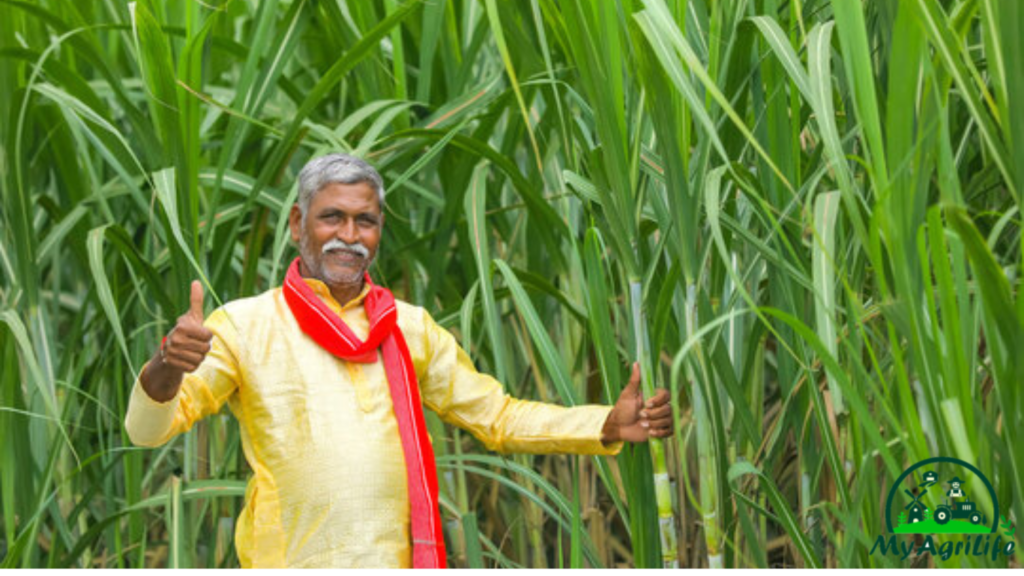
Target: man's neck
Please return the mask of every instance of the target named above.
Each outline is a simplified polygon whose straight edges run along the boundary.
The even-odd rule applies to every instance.
[[[349,302],[359,296],[363,288],[364,280],[361,276],[358,282],[346,284],[326,284],[332,296],[339,305],[343,307]],[[300,268],[299,266],[300,275],[304,278],[316,278],[310,273],[305,264],[300,261]]]
[[[362,291],[363,285],[363,280],[361,280],[356,284],[332,285],[328,286],[333,297],[338,304],[343,307],[352,300],[359,296]]]

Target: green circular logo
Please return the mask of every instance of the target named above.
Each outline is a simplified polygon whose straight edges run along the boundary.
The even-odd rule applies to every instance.
[[[1000,514],[997,496],[991,483],[985,475],[973,465],[960,459],[940,456],[923,460],[905,469],[892,485],[887,495],[885,514],[887,533],[896,533],[891,520],[891,508],[897,490],[906,478],[916,470],[931,464],[944,463],[957,465],[969,470],[982,481],[987,489],[993,505],[992,523],[990,533],[995,534],[998,530]],[[945,527],[952,519],[963,519],[977,526],[982,518],[980,511],[976,510],[975,503],[970,501],[960,489],[960,485],[963,481],[955,476],[945,482],[951,484],[952,488],[947,494],[951,496],[952,503],[939,505],[932,513],[933,524]],[[937,475],[930,471],[925,473],[925,481],[919,485],[926,489],[929,485],[938,483]],[[923,493],[915,495],[908,490],[904,490],[914,499],[906,508],[912,508],[912,515],[919,510],[913,507]],[[939,529],[935,532],[957,533]],[[958,502],[958,496],[966,500]]]

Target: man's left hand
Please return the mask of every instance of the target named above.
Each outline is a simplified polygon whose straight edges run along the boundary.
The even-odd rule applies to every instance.
[[[673,434],[673,419],[668,390],[658,388],[652,398],[645,400],[640,389],[640,368],[638,363],[634,363],[629,384],[622,392],[607,419],[602,430],[602,442],[606,444],[620,441],[643,442],[651,438],[666,438]]]

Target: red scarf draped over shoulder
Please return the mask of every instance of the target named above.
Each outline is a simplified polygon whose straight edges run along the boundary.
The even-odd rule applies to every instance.
[[[371,286],[364,300],[364,308],[369,321],[369,333],[365,341],[360,341],[341,318],[322,301],[303,279],[299,271],[300,258],[296,258],[289,267],[282,289],[287,303],[303,332],[334,356],[350,362],[372,363],[377,361],[377,348],[381,351],[406,463],[411,519],[413,568],[444,568],[447,564],[439,510],[438,489],[434,457],[427,433],[416,375],[408,348],[397,321],[398,316],[394,298],[390,291],[373,283],[367,273],[364,280]]]

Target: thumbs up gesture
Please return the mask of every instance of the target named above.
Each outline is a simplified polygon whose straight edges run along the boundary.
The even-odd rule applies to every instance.
[[[634,363],[629,383],[623,390],[608,417],[602,429],[602,442],[609,443],[618,441],[643,442],[650,438],[667,438],[673,433],[673,419],[668,391],[660,388],[652,398],[645,399],[640,388],[640,369],[638,363]]]
[[[193,372],[198,368],[211,348],[210,342],[213,336],[212,332],[203,326],[204,317],[203,312],[203,304],[204,294],[202,284],[197,280],[191,283],[190,309],[177,319],[177,323],[166,338],[161,347],[161,357],[163,364],[184,372]]]

